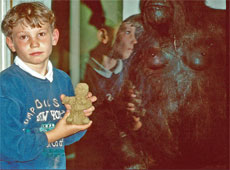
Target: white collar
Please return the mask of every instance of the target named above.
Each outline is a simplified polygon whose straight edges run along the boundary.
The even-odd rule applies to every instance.
[[[41,79],[48,79],[51,83],[53,80],[53,67],[51,62],[50,61],[49,59],[48,64],[47,70],[48,68],[48,73],[44,76],[33,70],[29,67],[17,56],[16,56],[14,60],[14,63],[21,68],[21,69],[35,77]]]
[[[118,62],[115,69],[112,71],[111,71],[107,69],[95,59],[92,57],[90,57],[89,61],[89,65],[98,73],[103,76],[107,78],[111,78],[112,74],[118,74],[122,71],[123,67],[123,61],[120,59],[118,59]]]

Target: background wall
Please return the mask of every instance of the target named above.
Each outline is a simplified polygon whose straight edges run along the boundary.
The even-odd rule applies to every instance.
[[[0,48],[1,52],[0,57],[0,71],[6,69],[9,65],[10,67],[11,61],[10,52],[7,47],[6,45],[5,38],[5,37],[1,32],[0,37]],[[7,10],[10,9],[11,4],[10,1],[1,0],[0,3],[1,12],[0,15],[1,21],[2,21],[4,17]]]

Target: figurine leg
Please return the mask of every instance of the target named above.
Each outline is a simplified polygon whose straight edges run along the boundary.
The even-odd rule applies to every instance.
[[[83,114],[85,113],[79,113],[79,119],[82,125],[83,124],[88,124],[90,120],[89,119],[88,117]]]
[[[90,121],[88,117],[85,117],[83,120],[83,124],[88,124]]]

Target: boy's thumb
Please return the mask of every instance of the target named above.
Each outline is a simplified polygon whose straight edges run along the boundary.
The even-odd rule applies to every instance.
[[[66,118],[70,115],[70,111],[68,110],[67,110],[63,118],[64,119],[68,119]]]

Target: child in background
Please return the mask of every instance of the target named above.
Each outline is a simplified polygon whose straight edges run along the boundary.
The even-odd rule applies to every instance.
[[[97,27],[98,31],[97,36],[100,43],[97,49],[94,49],[89,59],[85,73],[84,82],[88,83],[92,91],[96,95],[98,99],[95,106],[96,108],[97,114],[92,115],[91,119],[95,122],[94,123],[87,136],[80,142],[76,144],[76,148],[81,149],[80,154],[87,155],[75,160],[77,167],[81,166],[81,169],[123,169],[127,162],[131,165],[137,162],[136,159],[138,154],[130,143],[130,136],[127,135],[126,131],[137,131],[141,128],[142,124],[140,117],[136,116],[134,112],[141,111],[138,104],[134,100],[140,97],[134,91],[134,87],[126,91],[128,100],[118,105],[113,104],[121,93],[122,87],[126,80],[125,74],[125,70],[133,51],[134,47],[137,43],[137,39],[142,32],[143,28],[139,20],[140,19],[135,16],[128,18],[122,22],[117,30],[111,31],[109,27],[103,23]],[[125,108],[127,112],[113,112],[114,108],[121,108]],[[132,122],[131,126],[125,121],[124,117],[129,117],[129,120]],[[135,167],[142,169],[141,163],[142,163],[140,159],[140,165],[132,166],[131,169],[135,169]],[[96,19],[94,23],[98,23]],[[120,118],[123,119],[120,123]]]
[[[136,23],[129,20],[125,20],[120,26],[118,31],[109,31],[108,27],[104,25],[98,30],[98,39],[100,42],[100,49],[99,47],[100,52],[90,56],[86,69],[84,80],[87,83],[91,86],[92,91],[98,98],[96,105],[99,105],[107,101],[111,102],[116,96],[119,92],[121,87],[124,80],[124,73],[123,75],[124,67],[124,61],[129,58],[134,48],[134,46],[137,42],[135,35],[136,27]],[[108,35],[110,34],[114,34],[114,36]]]
[[[9,10],[1,24],[2,31],[6,37],[6,42],[11,51],[17,54],[13,65],[0,73],[0,119],[1,131],[0,144],[1,148],[0,157],[0,165],[1,169],[66,169],[66,160],[64,146],[71,144],[81,139],[86,132],[86,129],[91,126],[92,121],[85,125],[66,125],[66,119],[69,114],[70,106],[68,105],[64,106],[61,101],[64,95],[70,96],[74,96],[74,92],[70,78],[66,73],[53,67],[49,59],[53,47],[57,44],[59,36],[59,31],[55,27],[55,17],[52,11],[41,3],[36,2],[30,3],[22,3]],[[93,106],[85,111],[86,116],[90,116],[94,110]],[[89,93],[88,97],[90,98],[92,102],[96,101],[96,97]]]

